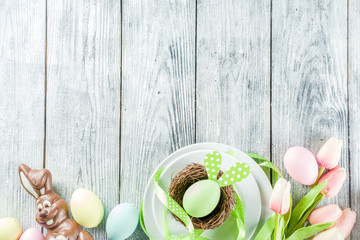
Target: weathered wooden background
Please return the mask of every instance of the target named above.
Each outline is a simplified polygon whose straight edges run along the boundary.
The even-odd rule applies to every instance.
[[[24,162],[35,168],[46,167],[52,170],[55,187],[64,198],[69,199],[73,190],[79,187],[89,188],[99,195],[105,205],[107,214],[118,202],[130,202],[139,206],[145,186],[153,170],[167,155],[180,148],[196,142],[211,141],[224,143],[266,156],[282,168],[282,157],[289,146],[298,145],[309,147],[315,154],[327,138],[336,135],[344,141],[341,165],[347,169],[349,176],[340,194],[327,202],[337,202],[343,207],[350,207],[360,214],[360,0],[121,0],[0,0],[0,190],[0,217],[11,216],[18,218],[25,228],[36,226],[34,201],[20,186],[17,174],[17,164]],[[97,229],[91,230],[96,239],[105,239],[104,221]],[[360,217],[351,237],[354,240],[360,239]],[[130,239],[146,239],[140,228]],[[297,198],[307,190],[295,184]]]

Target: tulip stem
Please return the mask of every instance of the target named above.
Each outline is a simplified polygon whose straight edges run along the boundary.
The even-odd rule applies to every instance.
[[[280,216],[279,214],[275,214],[275,226],[274,231],[273,240],[277,240],[277,236],[279,221],[279,216]]]
[[[284,236],[283,237],[284,223],[284,219],[283,215],[279,214],[275,214],[275,225],[274,229],[273,240],[282,240]]]
[[[325,169],[322,165],[319,170],[318,176],[315,183],[312,185],[312,188],[316,186],[317,185],[325,170]]]

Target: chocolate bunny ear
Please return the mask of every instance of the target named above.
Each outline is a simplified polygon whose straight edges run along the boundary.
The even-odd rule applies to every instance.
[[[22,185],[28,193],[29,193],[36,199],[48,192],[53,190],[51,173],[46,169],[36,170],[32,169],[26,165],[24,164],[20,164],[19,167],[19,174],[20,180]]]

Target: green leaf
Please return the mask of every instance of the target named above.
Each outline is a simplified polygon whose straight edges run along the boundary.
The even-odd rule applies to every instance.
[[[275,214],[273,214],[266,222],[260,230],[257,235],[254,239],[255,240],[265,240],[269,239],[274,231],[275,225]]]
[[[291,231],[288,231],[287,235],[291,235],[292,234],[297,230],[300,228],[304,227],[304,225],[309,216],[314,209],[321,201],[324,197],[324,195],[323,194],[319,194],[315,199],[311,206],[307,210],[306,212],[301,218],[295,226]]]
[[[288,233],[292,232],[295,226],[300,220],[306,212],[313,204],[316,198],[324,187],[327,181],[323,181],[323,182],[319,184],[315,187],[310,190],[307,195],[304,196],[299,202],[293,210],[292,213],[289,224]]]
[[[325,223],[317,224],[306,227],[301,228],[296,231],[289,237],[285,240],[302,240],[312,236],[319,232],[331,227],[336,223],[334,222],[328,222],[330,223]]]

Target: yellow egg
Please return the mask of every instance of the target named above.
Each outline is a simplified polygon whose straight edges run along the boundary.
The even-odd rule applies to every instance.
[[[215,209],[219,202],[221,193],[220,188],[218,183],[212,180],[202,180],[195,183],[188,188],[184,195],[183,200],[183,205],[186,212],[191,216],[199,218],[204,217],[211,213]]]
[[[20,237],[22,233],[22,228],[18,220],[17,220],[13,218],[4,218],[0,219],[0,240],[18,240]]]
[[[76,222],[82,226],[88,228],[93,228],[98,226],[102,220],[104,215],[104,208],[102,203],[98,197],[92,192],[86,189],[80,188],[76,190],[72,195],[70,205],[72,214]]]

